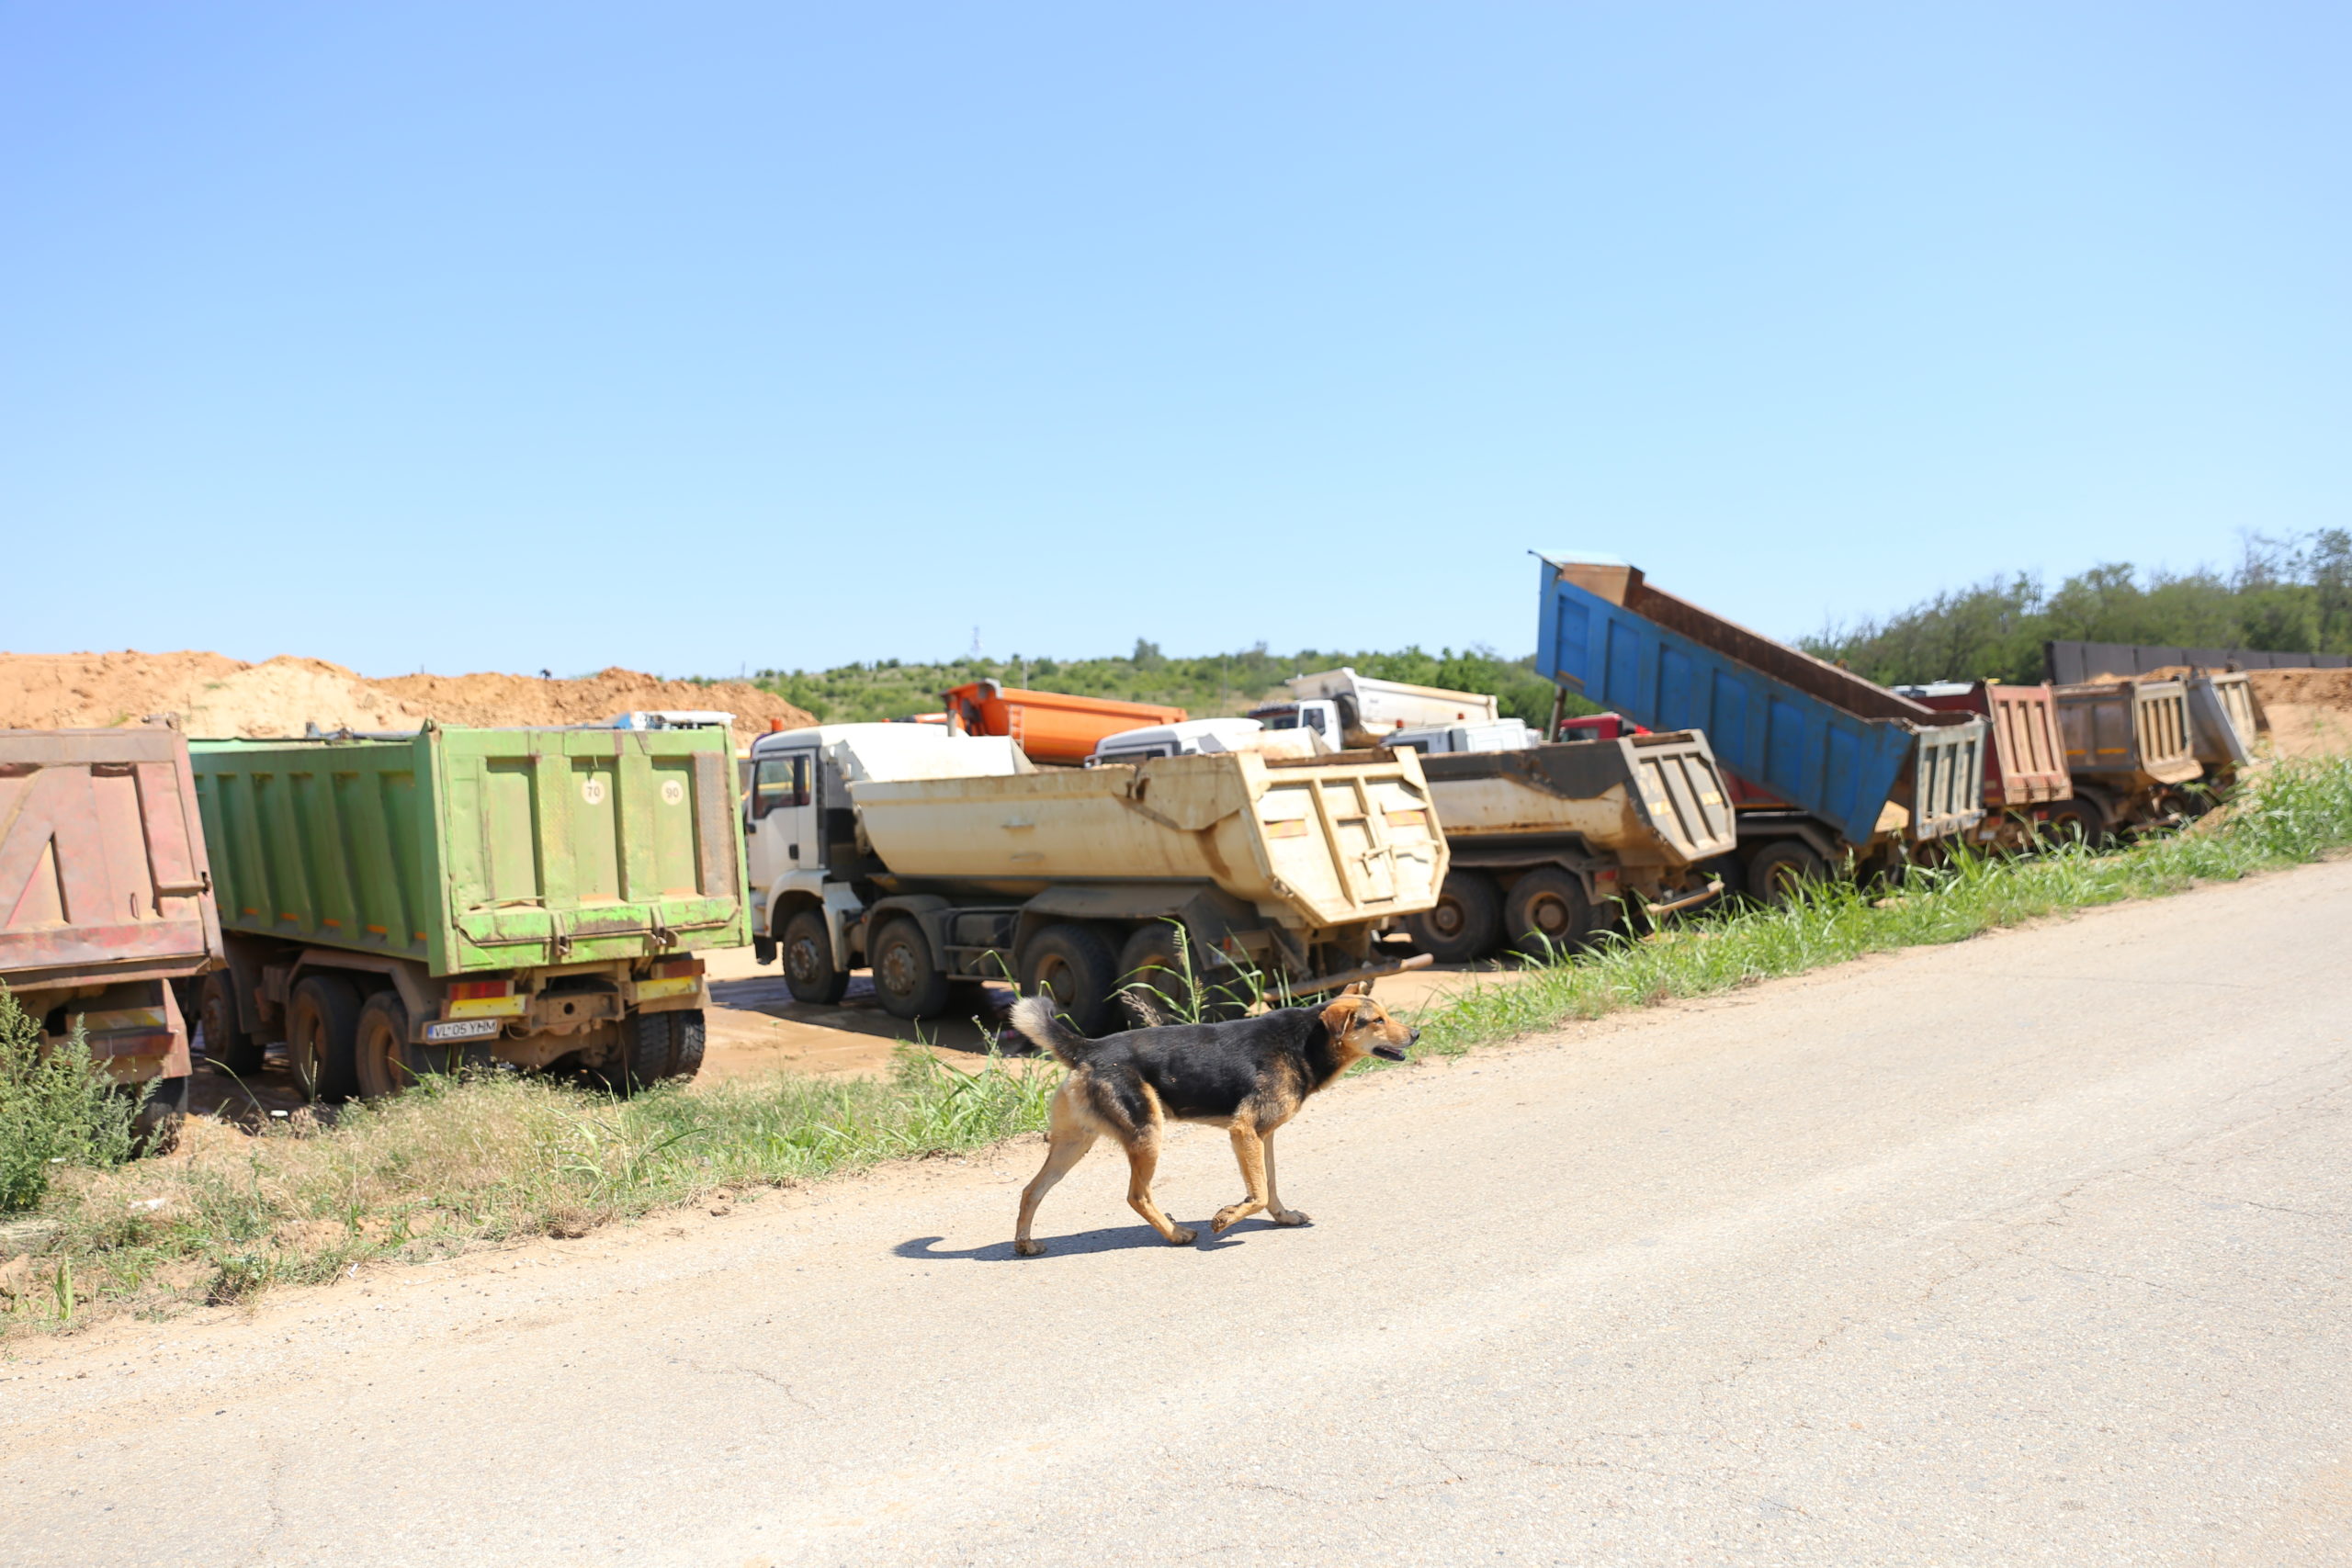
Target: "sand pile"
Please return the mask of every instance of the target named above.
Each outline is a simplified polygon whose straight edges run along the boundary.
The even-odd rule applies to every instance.
[[[815,722],[807,713],[748,683],[671,682],[616,668],[582,680],[542,680],[492,673],[451,677],[423,675],[373,681],[327,661],[283,656],[253,665],[204,651],[147,654],[126,650],[119,653],[51,655],[0,654],[0,728],[101,728],[138,722],[151,714],[175,713],[190,736],[298,737],[313,722],[322,729],[412,730],[427,716],[444,724],[475,726],[557,725],[603,721],[620,712],[659,708],[719,709],[735,714],[738,741],[745,742],[777,720],[791,728]]]
[[[2250,671],[2248,679],[2258,700],[2270,742],[2278,756],[2295,757],[2352,753],[2352,669],[2298,668]]]
[[[739,740],[770,729],[777,720],[786,728],[814,725],[815,717],[774,694],[746,683],[669,681],[616,667],[582,679],[552,680],[490,673],[452,677],[422,675],[394,677],[368,682],[377,690],[416,707],[446,724],[486,726],[564,725],[600,722],[622,712],[651,710],[721,710],[734,714]]]

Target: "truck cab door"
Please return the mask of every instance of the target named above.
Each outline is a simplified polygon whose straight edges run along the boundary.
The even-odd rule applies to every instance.
[[[750,822],[755,830],[750,841],[753,885],[763,889],[796,872],[822,870],[822,850],[819,835],[814,784],[817,758],[813,748],[769,752],[757,759],[749,801]]]

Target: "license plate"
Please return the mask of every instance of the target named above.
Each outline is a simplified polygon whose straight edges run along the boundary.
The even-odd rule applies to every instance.
[[[425,1030],[426,1040],[433,1042],[491,1037],[499,1033],[503,1022],[496,1019],[467,1019],[429,1023]]]

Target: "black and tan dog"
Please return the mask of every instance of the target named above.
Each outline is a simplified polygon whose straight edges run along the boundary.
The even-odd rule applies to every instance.
[[[1024,997],[1012,1009],[1012,1026],[1071,1069],[1052,1104],[1047,1158],[1022,1196],[1013,1248],[1025,1257],[1045,1251],[1030,1235],[1036,1209],[1046,1193],[1082,1158],[1099,1136],[1109,1134],[1125,1147],[1130,1167],[1129,1204],[1171,1245],[1192,1244],[1196,1233],[1174,1225],[1156,1204],[1150,1190],[1166,1118],[1227,1125],[1249,1196],[1216,1212],[1210,1227],[1217,1233],[1262,1210],[1280,1226],[1306,1224],[1306,1214],[1284,1207],[1276,1193],[1272,1138],[1309,1097],[1368,1054],[1400,1061],[1419,1032],[1396,1021],[1357,987],[1319,1009],[1293,1008],[1227,1022],[1136,1029],[1097,1040],[1086,1038],[1056,1015],[1048,998]]]

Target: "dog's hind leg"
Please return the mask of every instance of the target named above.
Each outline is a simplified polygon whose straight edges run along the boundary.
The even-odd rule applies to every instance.
[[[1125,1142],[1130,1168],[1129,1205],[1171,1245],[1182,1246],[1194,1242],[1197,1233],[1174,1225],[1157,1205],[1150,1190],[1157,1165],[1158,1139],[1153,1133]]]
[[[1220,1209],[1210,1222],[1213,1232],[1221,1233],[1240,1220],[1270,1207],[1271,1185],[1266,1146],[1255,1126],[1238,1115],[1230,1124],[1229,1135],[1249,1193],[1244,1201]]]
[[[1283,1226],[1295,1226],[1309,1223],[1307,1215],[1303,1212],[1285,1209],[1278,1197],[1273,1144],[1274,1130],[1269,1130],[1261,1134],[1265,1182],[1264,1190],[1267,1212],[1273,1224]]]
[[[1076,1115],[1058,1095],[1053,1104],[1048,1152],[1040,1171],[1022,1191],[1013,1249],[1020,1256],[1036,1256],[1046,1249],[1031,1238],[1033,1221],[1043,1197],[1084,1157],[1097,1139],[1097,1132]]]

